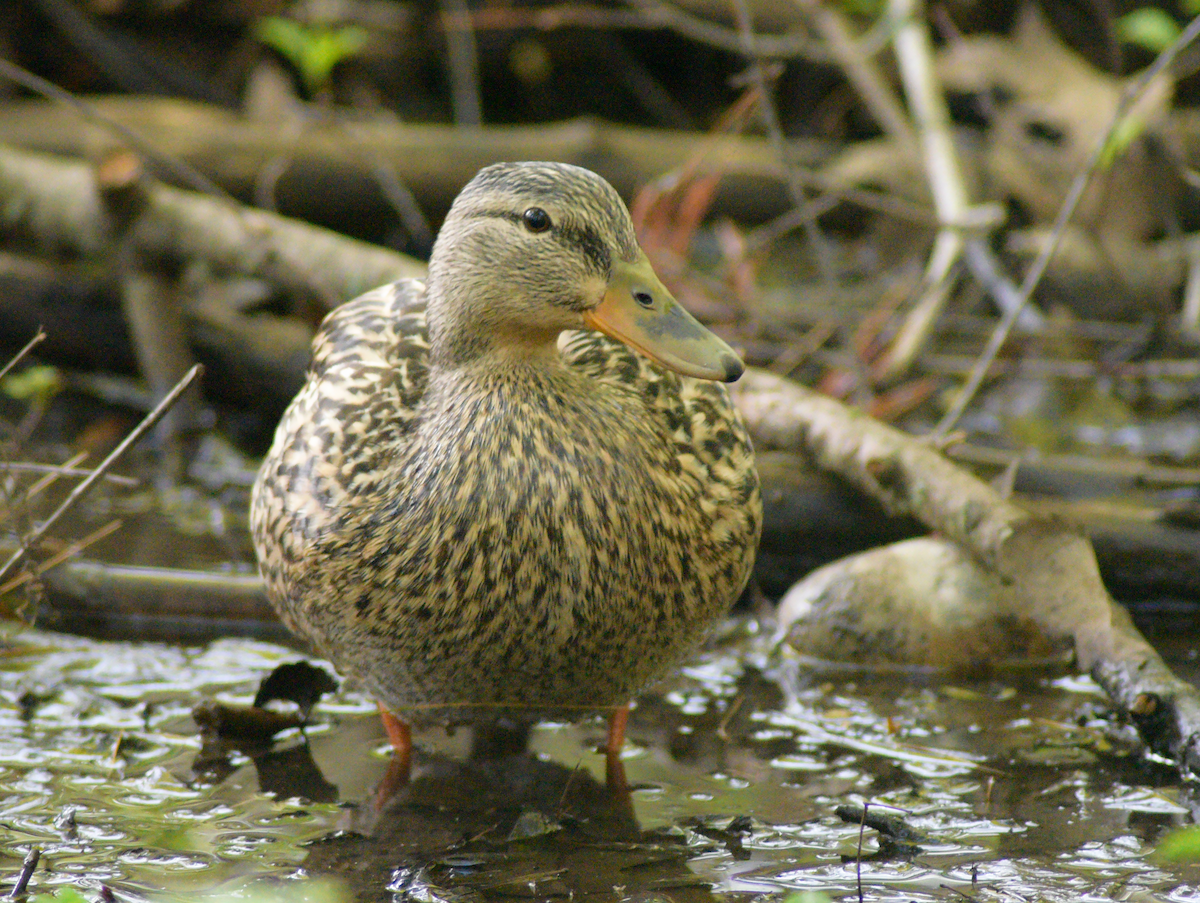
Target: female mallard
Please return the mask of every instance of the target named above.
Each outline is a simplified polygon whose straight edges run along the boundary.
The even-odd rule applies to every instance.
[[[585,169],[551,162],[494,165],[481,171],[454,201],[432,253],[426,282],[402,281],[373,291],[331,312],[316,338],[309,378],[283,418],[253,490],[252,531],[269,597],[290,629],[306,637],[343,672],[356,675],[379,702],[403,779],[407,778],[411,722],[522,723],[610,710],[610,775],[623,737],[628,699],[690,655],[713,622],[725,614],[748,580],[760,529],[761,501],[750,441],[723,385],[744,370],[734,352],[675,303],[638,246],[629,214],[611,185]]]

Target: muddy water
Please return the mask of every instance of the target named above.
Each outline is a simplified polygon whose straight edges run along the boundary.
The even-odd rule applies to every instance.
[[[120,898],[193,899],[199,891],[241,895],[263,885],[301,897],[323,876],[325,899],[456,901],[531,899],[738,901],[813,891],[838,899],[892,900],[1200,900],[1200,868],[1156,863],[1151,852],[1164,831],[1191,822],[1191,799],[1170,768],[1145,760],[1129,730],[1113,720],[1103,697],[1086,678],[1015,676],[969,687],[893,680],[826,681],[799,664],[772,662],[751,625],[742,623],[695,665],[640,701],[629,730],[627,796],[603,788],[602,724],[542,726],[533,735],[533,754],[489,763],[465,764],[466,735],[422,735],[414,783],[379,814],[368,801],[386,766],[386,744],[369,700],[346,688],[318,704],[308,731],[284,734],[271,747],[203,750],[190,710],[204,699],[248,706],[263,675],[297,654],[276,645],[228,639],[200,647],[100,642],[34,631],[17,633],[0,647],[0,894],[8,891],[30,847],[43,853],[31,890],[71,886],[93,897],[103,883]],[[898,843],[835,814],[839,806],[867,802],[869,814],[898,815],[909,834]]]

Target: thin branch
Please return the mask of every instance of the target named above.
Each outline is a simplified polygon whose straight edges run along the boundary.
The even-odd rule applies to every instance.
[[[888,352],[876,368],[877,378],[886,380],[906,371],[926,342],[949,297],[957,267],[967,244],[974,243],[973,263],[996,285],[998,266],[990,261],[990,251],[977,235],[963,234],[969,228],[976,232],[991,219],[998,221],[1000,213],[984,208],[971,208],[950,125],[950,118],[942,87],[934,71],[932,46],[927,26],[920,17],[922,6],[919,0],[891,0],[888,12],[897,25],[893,41],[900,74],[921,147],[921,155],[940,226],[926,269],[923,297],[909,315]]]
[[[476,126],[482,125],[482,108],[479,87],[478,49],[468,9],[465,0],[441,0],[443,26],[448,50],[447,61],[451,86],[451,96],[455,125]]]
[[[639,7],[647,24],[641,27],[667,28],[686,38],[735,53],[747,52],[746,39],[744,35],[687,13],[672,5],[654,0],[626,0]],[[762,59],[784,59],[803,58],[813,62],[831,63],[829,55],[819,43],[808,36],[796,34],[776,35],[753,34],[750,38],[750,51],[752,56]]]
[[[860,822],[856,853],[856,884],[859,903],[863,903],[864,898],[862,880],[862,854],[867,814],[869,803],[864,800],[862,814],[862,818]]]
[[[1142,77],[1128,87],[1120,99],[1108,126],[1098,138],[1084,168],[1073,181],[1053,224],[1049,240],[1027,274],[1021,286],[1021,305],[1005,312],[987,343],[966,383],[958,393],[954,403],[934,431],[934,436],[944,436],[952,430],[980,388],[992,364],[1045,273],[1082,198],[1084,192],[1105,156],[1110,141],[1123,120],[1173,62],[1180,52],[1200,37],[1200,15],[1192,19],[1176,41],[1158,56]]]
[[[968,202],[962,171],[950,126],[950,117],[941,84],[934,70],[932,45],[927,27],[921,17],[923,5],[919,0],[891,0],[888,10],[896,25],[893,42],[901,79],[922,151],[928,184],[941,222],[947,226],[961,226],[967,218]]]
[[[67,546],[45,561],[40,563],[33,571],[26,571],[0,585],[0,597],[23,585],[68,560],[77,556],[95,543],[111,534],[121,527],[123,522],[119,519],[114,519],[81,539]]]
[[[120,137],[128,147],[163,172],[175,177],[183,184],[196,190],[219,198],[239,208],[239,202],[224,190],[195,169],[177,158],[159,153],[150,142],[119,122],[105,115],[94,105],[75,96],[69,92],[0,56],[0,75],[48,99],[54,100],[73,108],[86,120],[98,123]]]
[[[116,461],[163,417],[179,397],[196,379],[204,371],[200,365],[194,365],[162,400],[113,450],[88,477],[79,483],[53,513],[26,537],[23,543],[0,569],[0,580],[4,579],[12,569],[27,556],[29,548],[37,543],[58,520],[80,500]]]
[[[964,250],[964,262],[971,273],[993,299],[1001,312],[1022,308],[1018,314],[1018,323],[1024,330],[1033,331],[1043,328],[1045,321],[1041,314],[1024,304],[1019,287],[1006,276],[988,244],[978,236],[967,240]]]
[[[26,502],[30,501],[59,479],[60,472],[50,472],[35,482],[26,490],[25,497]],[[85,450],[77,453],[65,462],[65,468],[72,468],[86,460],[88,454]]]
[[[1186,241],[1186,251],[1187,273],[1184,287],[1182,308],[1180,318],[1180,328],[1182,332],[1195,338],[1200,338],[1200,237],[1192,236]]]
[[[944,453],[948,458],[973,464],[1004,467],[1014,460],[1046,472],[1072,474],[1082,479],[1098,476],[1138,482],[1143,485],[1169,487],[1184,487],[1200,485],[1200,467],[1157,465],[1138,459],[1098,458],[1080,454],[1044,453],[1032,449],[1013,451],[966,444],[950,444]]]
[[[818,270],[827,285],[832,284],[834,277],[832,251],[821,232],[815,216],[810,209],[810,200],[803,184],[795,175],[795,169],[789,156],[773,97],[772,86],[768,84],[763,64],[756,55],[752,17],[747,0],[732,0],[743,45],[743,52],[751,63],[750,76],[759,96],[762,119],[779,163],[783,167],[790,198],[794,206],[806,214],[803,225],[809,244],[813,251]]]
[[[1101,364],[1093,359],[1039,357],[1030,355],[1017,360],[1006,359],[994,362],[987,375],[994,377],[1012,374],[1045,378],[1091,381],[1101,376],[1114,380],[1140,382],[1148,380],[1175,381],[1189,381],[1200,379],[1200,360],[1193,358],[1130,361],[1117,364]],[[921,356],[921,367],[928,372],[961,377],[969,373],[978,357],[963,354],[927,353]]]
[[[89,475],[92,470],[65,465],[52,465],[23,462],[6,462],[0,461],[0,470],[20,472],[54,474],[59,476],[76,477],[84,477]],[[108,474],[103,478],[108,482],[127,488],[137,487],[140,481],[136,479],[115,474]]]
[[[413,245],[423,253],[428,253],[432,247],[434,235],[428,220],[408,185],[402,180],[395,166],[376,154],[372,167],[376,182],[385,198],[395,212]]]
[[[884,133],[908,153],[916,154],[916,139],[902,105],[874,59],[863,51],[861,44],[853,38],[845,17],[835,5],[811,0],[794,0],[824,40],[831,54]]]
[[[46,334],[40,327],[35,335],[0,369],[0,379],[2,379],[38,345],[46,339]]]
[[[950,124],[943,88],[933,68],[933,51],[927,26],[920,17],[921,0],[891,0],[888,11],[897,25],[894,41],[896,58],[921,147],[926,176],[935,205],[940,228],[927,264],[922,297],[908,316],[890,348],[875,369],[877,378],[885,381],[907,370],[925,345],[946,304],[962,259],[1002,312],[1021,306],[1016,288],[1006,278],[981,232],[1001,221],[1002,213],[996,205],[970,205]],[[1021,314],[1023,327],[1034,329],[1041,325],[1041,317],[1028,308]]]

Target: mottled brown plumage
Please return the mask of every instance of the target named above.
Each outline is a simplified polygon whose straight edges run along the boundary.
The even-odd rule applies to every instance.
[[[584,325],[598,325],[685,371],[735,376],[741,369],[731,351],[683,314],[648,268],[624,205],[606,182],[586,170],[555,164],[503,164],[483,170],[456,200],[435,246],[428,281],[386,285],[333,311],[317,336],[309,379],[283,419],[254,489],[250,521],[270,599],[288,624],[401,718],[409,722],[557,718],[618,706],[686,658],[746,585],[760,528],[761,502],[749,439],[722,384],[675,373]],[[625,306],[614,322],[600,302],[615,296]]]

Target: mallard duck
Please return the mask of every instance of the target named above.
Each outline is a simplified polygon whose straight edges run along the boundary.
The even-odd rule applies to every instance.
[[[550,162],[491,165],[478,173],[455,199],[433,249],[426,280],[389,284],[333,310],[319,330],[306,383],[284,415],[253,489],[250,524],[268,594],[285,623],[377,698],[405,781],[410,763],[410,723],[528,723],[610,711],[609,778],[622,743],[629,699],[689,656],[747,584],[761,526],[761,498],[750,440],[724,386],[744,370],[734,351],[681,308],[657,277],[636,239],[630,215],[613,187],[589,170]]]

